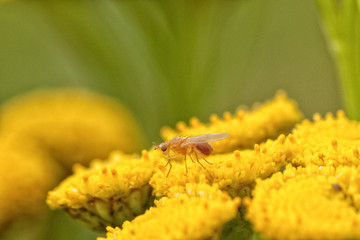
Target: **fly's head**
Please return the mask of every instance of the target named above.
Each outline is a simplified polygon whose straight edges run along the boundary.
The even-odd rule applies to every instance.
[[[154,150],[159,149],[164,153],[167,154],[169,151],[168,142],[164,142],[154,147]]]

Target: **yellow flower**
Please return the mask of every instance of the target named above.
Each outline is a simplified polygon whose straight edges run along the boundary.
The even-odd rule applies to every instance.
[[[301,114],[294,103],[283,94],[278,94],[274,101],[268,103],[249,113],[239,112],[237,118],[233,118],[226,113],[224,121],[212,118],[212,123],[208,126],[192,123],[193,128],[187,128],[189,135],[196,135],[214,132],[230,132],[230,141],[221,144],[222,141],[212,143],[216,153],[199,162],[193,162],[187,158],[187,172],[183,160],[184,156],[178,155],[171,160],[172,169],[169,176],[166,176],[169,170],[168,160],[160,150],[143,151],[142,156],[138,157],[115,152],[111,156],[106,162],[94,161],[89,168],[75,167],[75,173],[64,181],[53,191],[49,192],[47,202],[53,208],[65,209],[71,215],[98,230],[104,230],[106,226],[121,226],[124,220],[123,229],[108,227],[108,238],[126,239],[131,235],[144,238],[191,239],[208,239],[212,236],[218,238],[224,223],[235,217],[239,203],[237,196],[249,196],[257,178],[267,178],[286,164],[286,157],[283,147],[285,136],[279,134],[287,130],[301,118]],[[247,150],[235,150],[233,149],[248,147],[269,137],[278,138],[274,140],[268,140]],[[162,197],[151,210],[145,211],[153,202],[154,197]],[[185,131],[171,133],[184,135]],[[220,210],[224,212],[223,216],[218,216]],[[173,222],[178,222],[175,229]],[[230,196],[235,197],[233,201]]]
[[[183,122],[178,122],[176,131],[168,127],[164,127],[161,132],[163,139],[169,140],[174,137],[179,136],[192,136],[211,133],[228,133],[231,135],[224,140],[212,143],[214,149],[214,153],[223,153],[230,152],[236,149],[243,148],[252,148],[254,144],[259,143],[270,138],[276,138],[279,134],[288,132],[302,117],[302,115],[294,101],[288,99],[284,92],[280,92],[276,95],[275,99],[253,109],[253,111],[248,112],[240,109],[233,118],[229,112],[224,113],[224,119],[222,120],[215,115],[210,116],[210,125],[203,124],[196,118],[192,118],[190,121],[190,128]]]
[[[60,90],[46,90],[36,91],[26,95],[14,98],[0,107],[0,209],[0,227],[24,214],[34,213],[41,209],[46,209],[45,201],[47,192],[69,173],[72,165],[76,162],[86,164],[95,158],[105,158],[111,150],[121,149],[130,153],[141,147],[142,138],[133,118],[125,108],[111,100],[88,91],[69,89]]]
[[[126,220],[131,220],[136,216],[143,213],[153,203],[152,190],[148,183],[154,171],[154,161],[151,160],[148,153],[144,152],[142,158],[136,156],[126,155],[115,151],[106,162],[95,160],[88,169],[78,166],[75,167],[75,173],[64,181],[54,190],[49,192],[47,203],[53,208],[61,208],[77,219],[81,220],[90,227],[104,232],[106,226],[110,225],[115,226],[119,226]]]
[[[20,216],[30,214],[44,210],[46,205],[44,203],[47,191],[57,184],[61,178],[65,177],[65,173],[60,165],[43,152],[33,150],[30,155],[27,151],[18,152],[2,148],[1,146],[0,151],[0,229],[6,226],[8,222],[18,219]]]
[[[312,164],[320,166],[326,166],[359,165],[360,161],[359,147],[360,141],[360,124],[349,120],[345,117],[343,112],[339,111],[335,119],[331,114],[327,114],[326,118],[322,119],[319,114],[314,114],[314,122],[310,122],[309,120],[305,120],[294,129],[292,133],[287,138],[285,142],[285,147],[289,161],[296,165],[305,166]]]
[[[276,141],[269,140],[259,145],[255,145],[254,150],[237,150],[231,153],[212,155],[206,158],[210,165],[201,159],[200,162],[203,166],[196,162],[194,163],[188,159],[187,164],[188,173],[186,170],[183,161],[177,161],[172,163],[173,166],[169,175],[167,177],[168,169],[164,167],[161,167],[150,180],[150,184],[154,189],[155,196],[164,196],[168,194],[168,190],[174,186],[184,186],[188,183],[206,183],[211,185],[215,183],[219,185],[219,188],[226,191],[232,196],[244,196],[249,194],[255,182],[255,178],[266,178],[286,164],[283,148],[283,142],[286,136],[282,135]],[[164,166],[167,161],[163,158]],[[182,155],[178,158],[182,160]]]
[[[95,158],[106,158],[111,151],[119,149],[126,153],[132,153],[141,150],[143,139],[135,120],[125,108],[116,102],[110,99],[88,91],[79,89],[62,89],[58,90],[38,90],[13,99],[4,104],[0,109],[0,135],[11,135],[18,134],[31,136],[33,140],[41,143],[43,148],[47,150],[55,160],[60,162],[70,169],[74,163],[87,164]]]
[[[283,173],[276,173],[271,178],[264,180],[259,180],[253,192],[253,200],[247,199],[248,210],[247,217],[253,223],[255,230],[259,231],[265,238],[274,239],[356,239],[360,237],[360,168],[347,166],[335,168],[333,167],[322,167],[311,165],[304,168],[301,167],[297,168],[288,165]]]
[[[170,197],[164,197],[156,202],[156,207],[152,207],[144,214],[136,218],[130,222],[128,221],[124,223],[122,229],[109,227],[108,228],[107,238],[98,238],[98,240],[113,239],[111,240],[132,239],[181,239],[185,240],[190,239],[219,239],[220,234],[224,224],[235,216],[240,203],[240,198],[232,199],[225,193],[219,190],[214,186],[212,187],[205,184],[188,184],[183,188],[179,188],[169,191]]]
[[[186,174],[183,157],[179,155],[177,159],[172,160],[173,167],[169,176],[166,177],[169,166],[166,166],[167,160],[160,150],[143,151],[141,159],[117,153],[113,154],[109,160],[103,163],[99,162],[93,163],[89,169],[81,168],[72,176],[67,179],[57,188],[48,195],[48,204],[53,208],[62,208],[78,219],[82,220],[94,229],[103,230],[105,225],[120,226],[124,220],[130,220],[145,211],[146,207],[153,203],[153,196],[171,196],[174,191],[183,193],[185,188],[189,183],[216,185],[222,190],[227,191],[232,197],[248,195],[254,185],[256,178],[260,177],[264,178],[279,170],[282,166],[286,164],[283,152],[283,142],[286,136],[282,135],[276,140],[269,140],[259,145],[255,145],[254,150],[237,150],[233,152],[218,154],[208,157],[209,164],[202,160],[204,165],[188,160],[188,170]],[[247,115],[245,122],[253,119],[258,127],[264,127],[251,134],[259,141],[264,137],[264,132],[278,132],[289,128],[288,124],[301,116],[294,103],[286,99],[285,95],[278,95],[275,101],[266,105]],[[140,196],[144,196],[141,206],[134,210],[129,202],[132,198],[133,192],[141,192]],[[268,127],[265,122],[259,125],[261,113],[267,113],[266,123],[273,121]],[[271,120],[273,112],[281,115]],[[116,171],[116,181],[111,174],[111,171]],[[288,116],[293,116],[287,118],[285,112],[289,109]],[[119,157],[122,161],[116,161]],[[121,205],[120,209],[117,205]]]

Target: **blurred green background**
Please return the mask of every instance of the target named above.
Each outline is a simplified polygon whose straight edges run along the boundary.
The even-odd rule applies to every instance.
[[[249,105],[272,98],[278,89],[285,89],[289,96],[298,102],[301,109],[308,118],[315,112],[324,113],[342,108],[341,93],[335,68],[322,33],[315,1],[311,0],[169,0],[81,1],[9,1],[0,3],[0,101],[3,102],[15,95],[42,87],[84,87],[118,99],[132,111],[139,121],[147,138],[147,146],[160,141],[159,130],[164,125],[174,126],[178,120],[188,121],[190,117],[195,116],[206,122],[211,113],[221,114],[225,111],[234,112],[238,105]],[[27,233],[15,235],[5,234],[7,239],[93,239],[99,235],[81,227],[63,213],[52,213],[52,218],[39,220],[39,232],[33,236]]]
[[[174,126],[175,122],[197,116],[204,121],[212,113],[233,112],[237,106],[271,98],[277,89],[285,89],[291,98],[295,99],[308,117],[315,112],[323,113],[341,108],[338,84],[335,71],[321,31],[315,2],[311,0],[243,0],[221,1],[217,0],[183,1],[146,1],[135,0],[131,1],[11,1],[0,4],[0,100],[4,101],[14,95],[40,87],[69,86],[86,87],[119,99],[134,112],[142,125],[150,142],[159,140],[159,128],[164,125]]]

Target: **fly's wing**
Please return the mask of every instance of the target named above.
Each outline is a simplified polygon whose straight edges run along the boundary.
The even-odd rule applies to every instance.
[[[200,135],[192,137],[187,138],[186,142],[183,144],[185,145],[201,143],[205,143],[217,141],[224,139],[229,136],[229,133],[211,133],[213,134],[208,134]]]

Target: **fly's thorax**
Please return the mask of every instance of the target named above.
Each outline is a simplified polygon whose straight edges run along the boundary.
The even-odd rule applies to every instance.
[[[176,137],[172,139],[168,142],[167,148],[168,146],[168,149],[177,154],[182,154],[182,155],[186,154],[187,145],[186,147],[184,144],[187,138],[181,137]]]
[[[185,137],[176,137],[172,138],[169,142],[168,141],[169,145],[174,145],[174,146],[183,144],[188,139]]]
[[[175,137],[168,142],[168,147],[173,150],[173,149],[177,149],[185,147],[184,146],[185,141],[186,143],[186,138],[182,137]]]

